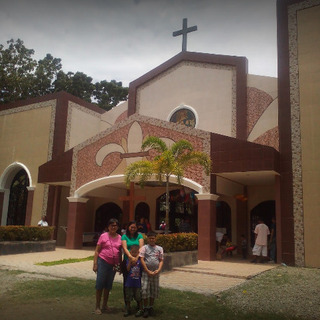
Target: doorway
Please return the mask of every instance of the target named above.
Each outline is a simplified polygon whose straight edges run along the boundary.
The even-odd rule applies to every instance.
[[[120,207],[116,204],[112,202],[110,202],[102,205],[96,210],[95,223],[95,232],[99,233],[99,234],[103,232],[106,227],[109,220],[113,218],[117,219],[121,226],[122,211]],[[119,231],[120,233],[120,228]]]

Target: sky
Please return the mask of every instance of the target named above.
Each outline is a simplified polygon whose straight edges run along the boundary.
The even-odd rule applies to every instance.
[[[187,51],[247,57],[250,74],[277,77],[276,18],[276,0],[0,0],[0,44],[6,45],[7,40],[20,38],[28,49],[35,49],[35,60],[43,59],[47,53],[61,59],[64,72],[82,72],[93,78],[93,82],[104,80],[122,81],[124,86],[181,52],[182,48],[182,37],[173,37],[172,33],[182,28],[183,17],[188,19],[188,27],[197,25],[197,31],[187,34]]]

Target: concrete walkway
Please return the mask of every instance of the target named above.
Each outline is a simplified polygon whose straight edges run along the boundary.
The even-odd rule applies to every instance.
[[[197,292],[203,294],[215,294],[240,284],[261,273],[276,267],[278,265],[262,264],[252,264],[246,260],[245,262],[232,257],[225,260],[227,261],[201,261],[197,264],[176,268],[172,271],[162,273],[160,279],[160,283],[162,287],[180,290]],[[92,270],[92,261],[88,261],[75,263],[50,266],[49,267],[36,265],[36,263],[73,258],[84,258],[93,255],[94,251],[92,248],[77,250],[71,250],[57,247],[55,251],[30,253],[0,256],[0,269],[18,270],[60,278],[76,277],[86,279],[95,279],[96,275]],[[122,282],[122,276],[117,274],[115,280],[117,282]]]

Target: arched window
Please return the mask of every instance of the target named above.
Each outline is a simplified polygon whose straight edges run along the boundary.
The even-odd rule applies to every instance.
[[[8,209],[7,221],[7,225],[24,225],[26,216],[26,209],[28,193],[27,186],[29,186],[29,180],[26,171],[22,169],[15,175],[12,181],[10,188],[9,204]]]
[[[116,204],[112,202],[109,202],[102,205],[96,210],[95,223],[95,232],[102,233],[106,227],[109,220],[113,218],[117,219],[121,224],[122,211],[120,207]]]
[[[169,121],[172,122],[179,124],[186,125],[184,126],[195,128],[197,124],[197,117],[194,110],[190,107],[182,105],[174,110],[173,110],[173,111],[169,117]]]

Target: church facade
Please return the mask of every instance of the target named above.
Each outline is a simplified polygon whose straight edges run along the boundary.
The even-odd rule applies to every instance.
[[[133,219],[148,218],[153,229],[157,230],[164,215],[164,186],[152,178],[143,189],[134,181],[128,189],[124,182],[124,170],[130,163],[153,156],[151,151],[141,152],[142,141],[149,135],[160,137],[168,144],[183,139],[190,141],[196,150],[207,153],[212,158],[212,171],[208,177],[198,166],[189,168],[181,185],[177,185],[174,176],[170,181],[170,231],[176,232],[180,221],[187,217],[199,237],[198,249],[199,260],[214,260],[216,256],[216,230],[222,230],[239,246],[243,234],[251,245],[254,240],[253,230],[259,216],[270,226],[272,217],[276,219],[277,231],[277,261],[293,265],[320,266],[319,248],[307,238],[320,224],[314,210],[313,195],[301,192],[312,187],[312,175],[306,180],[298,182],[294,165],[300,165],[308,174],[310,165],[316,165],[314,161],[299,162],[294,139],[290,136],[293,124],[289,122],[292,104],[287,88],[292,70],[286,66],[289,55],[288,47],[279,45],[279,88],[277,78],[248,75],[246,58],[183,51],[129,84],[129,100],[107,112],[64,92],[1,106],[0,111],[0,225],[17,224],[36,225],[42,214],[46,214],[49,224],[56,227],[55,236],[57,244],[70,248],[81,248],[86,238],[102,231],[108,218],[115,217],[123,224]],[[292,5],[278,2],[279,44],[284,40],[287,21],[284,17],[285,7]],[[314,137],[309,123],[305,125],[302,135],[306,134],[309,143]],[[309,148],[308,143],[300,149]],[[314,7],[309,13],[314,16]]]

